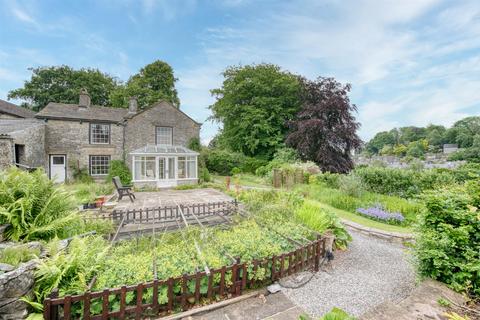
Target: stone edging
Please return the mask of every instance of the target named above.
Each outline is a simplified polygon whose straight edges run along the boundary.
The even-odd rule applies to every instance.
[[[390,232],[372,228],[364,226],[354,222],[347,220],[341,219],[342,223],[351,229],[358,231],[363,234],[396,243],[413,242],[414,238],[413,234],[406,233]]]

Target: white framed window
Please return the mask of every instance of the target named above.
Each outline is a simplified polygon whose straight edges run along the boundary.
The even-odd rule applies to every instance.
[[[109,170],[110,162],[110,156],[102,155],[91,155],[89,160],[90,164],[90,175],[94,176],[107,175]]]
[[[178,162],[177,166],[178,178],[181,179],[192,178],[196,178],[197,176],[196,159],[197,158],[193,156],[189,156],[187,157],[178,157],[177,164]]]
[[[156,127],[156,144],[159,145],[172,145],[173,141],[173,128],[171,127]]]
[[[156,180],[156,157],[140,156],[135,156],[134,159],[134,180],[139,181]]]
[[[93,144],[109,144],[110,142],[110,124],[99,124],[91,123],[90,126],[90,143]]]

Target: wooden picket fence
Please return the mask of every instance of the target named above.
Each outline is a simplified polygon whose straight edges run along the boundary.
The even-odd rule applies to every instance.
[[[247,290],[268,284],[286,276],[308,269],[318,271],[320,266],[320,262],[325,254],[325,239],[319,235],[317,239],[290,252],[264,259],[241,263],[237,260],[234,264],[217,269],[211,269],[209,274],[203,271],[164,280],[154,280],[150,282],[134,285],[94,292],[86,292],[80,295],[70,295],[59,297],[56,291],[48,298],[44,300],[44,320],[93,319],[122,319],[131,318],[140,319],[151,316],[164,316],[180,310],[187,310],[200,302],[213,301],[217,298],[224,299],[238,296]],[[260,280],[255,277],[257,271],[261,268],[265,270],[266,277]],[[166,297],[159,302],[161,292],[166,293]],[[202,283],[207,281],[207,289],[201,289]],[[132,301],[127,302],[128,293],[132,297]],[[189,289],[190,284],[194,284],[194,290]],[[119,301],[114,307],[113,300]],[[95,303],[96,308],[92,308]]]

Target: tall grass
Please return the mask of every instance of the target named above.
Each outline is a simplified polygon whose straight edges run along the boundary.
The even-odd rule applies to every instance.
[[[309,198],[325,203],[333,207],[354,213],[356,213],[357,208],[380,205],[386,210],[390,212],[401,212],[405,218],[405,224],[412,224],[423,208],[421,204],[412,200],[407,200],[399,197],[383,195],[370,192],[363,192],[357,197],[345,193],[340,190],[331,188],[321,185],[305,185],[297,187],[297,191],[299,191]]]

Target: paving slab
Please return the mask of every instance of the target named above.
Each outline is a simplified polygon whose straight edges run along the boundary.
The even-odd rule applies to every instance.
[[[136,199],[133,203],[126,197],[119,201],[118,202],[114,209],[119,210],[126,210],[139,209],[154,208],[164,206],[173,206],[177,204],[193,204],[217,202],[232,201],[233,198],[218,190],[211,188],[204,188],[200,189],[180,190],[167,189],[154,192],[135,192]]]
[[[265,319],[272,320],[298,320],[299,316],[306,313],[302,309],[289,300],[282,292],[273,294],[256,296],[204,314],[195,315],[183,319],[194,320],[261,320]]]

